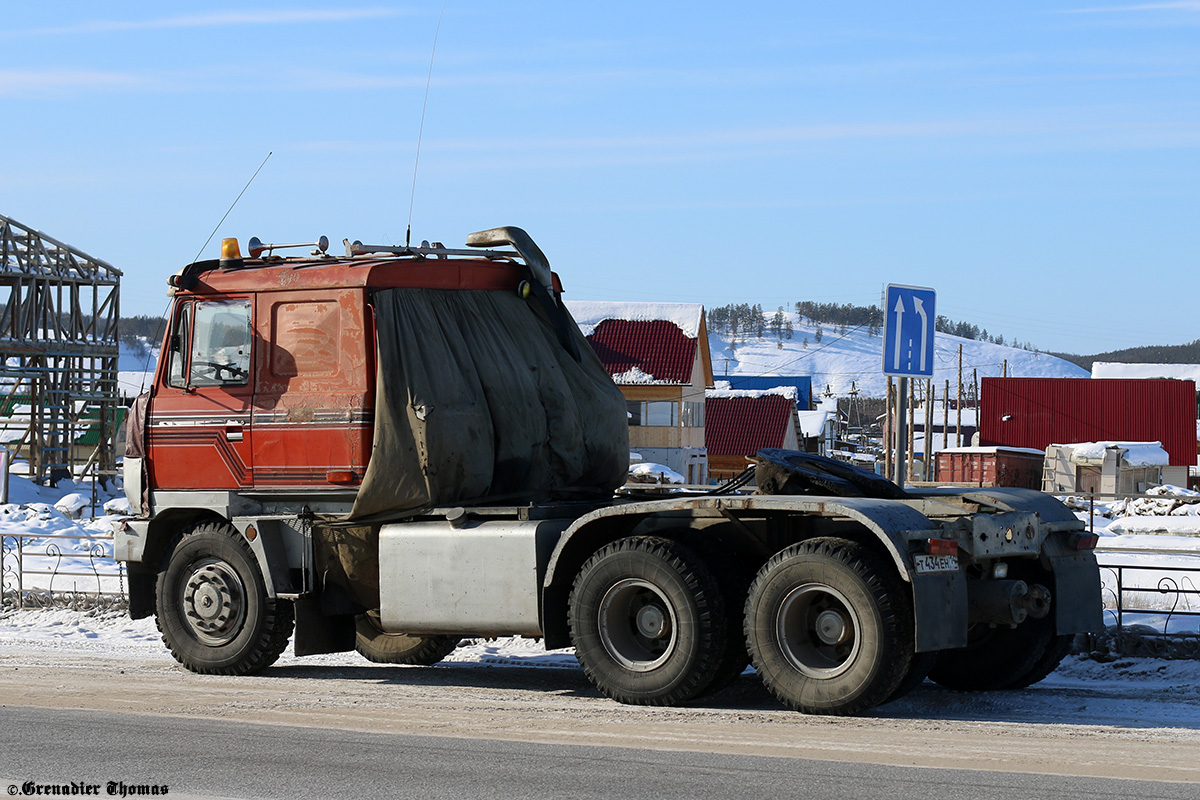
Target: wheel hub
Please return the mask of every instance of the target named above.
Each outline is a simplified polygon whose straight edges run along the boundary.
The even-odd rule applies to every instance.
[[[655,605],[648,605],[637,611],[637,629],[644,636],[651,639],[661,638],[667,632],[667,619],[663,609]]]
[[[822,643],[829,645],[835,645],[843,641],[848,633],[848,627],[842,614],[835,610],[824,610],[816,617],[815,632]]]
[[[223,645],[233,640],[241,629],[246,616],[246,592],[241,580],[234,570],[223,561],[209,559],[196,564],[184,584],[183,595],[184,619],[198,640],[211,646]]]
[[[599,605],[597,618],[600,641],[609,656],[624,668],[636,672],[647,672],[661,666],[670,657],[677,643],[676,618],[671,604],[658,587],[645,580],[628,578],[616,582],[605,594]]]
[[[811,583],[796,587],[783,599],[776,616],[776,632],[784,656],[799,672],[812,678],[825,679],[833,678],[847,671],[853,664],[861,648],[860,622],[853,606],[842,592],[829,585]]]

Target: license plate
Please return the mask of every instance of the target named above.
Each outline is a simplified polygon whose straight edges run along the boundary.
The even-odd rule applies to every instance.
[[[914,564],[916,572],[921,573],[952,572],[958,572],[959,566],[957,555],[931,555],[923,554],[914,556]]]

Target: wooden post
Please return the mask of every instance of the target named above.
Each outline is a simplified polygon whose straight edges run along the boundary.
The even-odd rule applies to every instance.
[[[926,380],[926,417],[924,443],[925,464],[924,475],[924,481],[932,481],[932,474],[933,456],[932,452],[934,443],[932,430],[933,418],[933,408],[935,397],[935,388],[931,378]]]
[[[957,387],[956,433],[956,447],[963,447],[962,438],[962,416],[963,394],[963,378],[962,369],[963,353],[961,342],[958,347],[958,364]]]
[[[894,386],[892,376],[887,376],[887,381],[885,407],[885,428],[886,434],[884,443],[885,475],[890,479],[894,477],[893,466],[893,449],[895,445],[896,430],[893,419],[894,415]]]
[[[972,399],[975,412],[976,425],[976,434],[980,429],[979,396],[979,386],[978,373],[977,369],[972,369]]]
[[[944,404],[943,435],[943,449],[948,448],[949,416],[949,380],[946,378],[943,398]]]

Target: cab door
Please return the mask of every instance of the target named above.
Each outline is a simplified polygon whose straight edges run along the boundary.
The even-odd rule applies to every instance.
[[[257,304],[259,339],[254,415],[255,485],[259,488],[285,488],[355,489],[361,483],[372,444],[373,420],[372,342],[364,323],[364,308],[361,288],[332,287],[259,293]]]
[[[250,488],[253,484],[253,462],[251,446],[251,403],[253,395],[253,303],[249,297],[224,297],[220,299],[184,299],[176,304],[155,393],[151,399],[151,412],[146,441],[150,483],[157,491]]]

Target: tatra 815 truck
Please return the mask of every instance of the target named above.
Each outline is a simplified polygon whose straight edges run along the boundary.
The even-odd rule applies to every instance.
[[[561,302],[562,284],[526,232],[509,226],[470,234],[465,248],[372,246],[347,241],[344,255],[330,255],[325,237],[298,256],[281,253],[292,246],[225,240],[220,258],[190,263],[167,281],[173,300],[154,383],[129,414],[124,482],[133,513],[116,536],[116,557],[127,565],[130,615],[155,616],[165,645],[182,665],[195,672],[239,675],[264,671],[292,641],[296,656],[352,650],[383,664],[433,665],[466,637],[539,637],[549,649],[572,647],[587,676],[602,693],[625,704],[670,705],[690,703],[729,684],[749,666],[785,705],[807,713],[854,714],[899,697],[926,678],[963,691],[1028,687],[1057,667],[1076,634],[1101,625],[1100,588],[1092,538],[1065,505],[1038,492],[1016,489],[909,490],[840,462],[791,451],[759,451],[752,477],[710,491],[651,496],[619,494],[629,463],[626,403]]]

